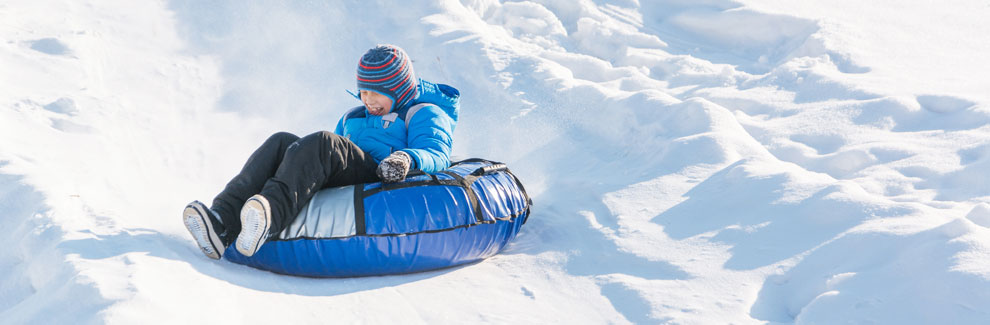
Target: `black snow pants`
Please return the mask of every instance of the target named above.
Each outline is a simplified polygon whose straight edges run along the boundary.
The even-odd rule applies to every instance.
[[[272,217],[271,235],[281,232],[297,215],[317,192],[324,188],[374,182],[379,181],[376,172],[377,165],[373,158],[348,139],[327,131],[321,131],[300,138],[288,132],[277,133],[268,138],[249,158],[240,173],[233,178],[213,201],[212,209],[220,215],[226,230],[228,240],[235,239],[241,228],[239,215],[242,207],[248,198],[259,193],[267,199],[270,204]]]

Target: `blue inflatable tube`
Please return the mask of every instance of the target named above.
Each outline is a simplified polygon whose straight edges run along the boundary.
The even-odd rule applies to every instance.
[[[468,159],[454,164],[449,169],[433,175],[425,174],[412,175],[403,182],[392,184],[373,183],[325,189],[319,192],[287,228],[264,244],[253,257],[244,257],[231,244],[223,256],[232,262],[284,274],[317,277],[345,277],[411,273],[448,267],[484,259],[497,253],[514,238],[528,217],[531,201],[520,182],[503,164],[480,159]]]

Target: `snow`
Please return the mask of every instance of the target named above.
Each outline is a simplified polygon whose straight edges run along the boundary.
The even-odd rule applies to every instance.
[[[804,323],[988,323],[990,314],[990,166],[990,27],[981,22],[990,14],[986,1],[840,1],[435,0],[399,4],[382,1],[10,1],[0,4],[0,225],[0,315],[3,323],[295,323]],[[304,134],[332,128],[341,114],[358,103],[344,91],[354,88],[354,64],[363,52],[378,43],[395,43],[411,54],[419,77],[456,86],[464,94],[453,154],[458,157],[482,157],[506,162],[526,185],[535,202],[531,219],[505,251],[485,261],[433,272],[369,278],[313,279],[280,275],[203,257],[181,224],[180,211],[190,200],[211,200],[261,141],[278,130]]]

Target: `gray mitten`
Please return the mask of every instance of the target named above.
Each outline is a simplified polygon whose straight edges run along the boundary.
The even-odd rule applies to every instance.
[[[411,162],[411,157],[406,153],[402,151],[396,151],[391,154],[380,162],[376,172],[378,176],[383,182],[388,183],[400,182],[404,180],[410,168]]]

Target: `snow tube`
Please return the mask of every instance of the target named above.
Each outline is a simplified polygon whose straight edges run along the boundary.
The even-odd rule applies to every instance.
[[[449,267],[483,259],[495,254],[514,238],[528,217],[531,201],[520,182],[504,164],[481,159],[469,159],[455,163],[445,171],[431,175],[420,172],[409,176],[404,182],[391,184],[373,183],[324,189],[317,193],[308,205],[286,229],[268,240],[252,258],[240,254],[231,244],[223,256],[233,262],[278,273],[314,277],[346,277],[409,273]]]

